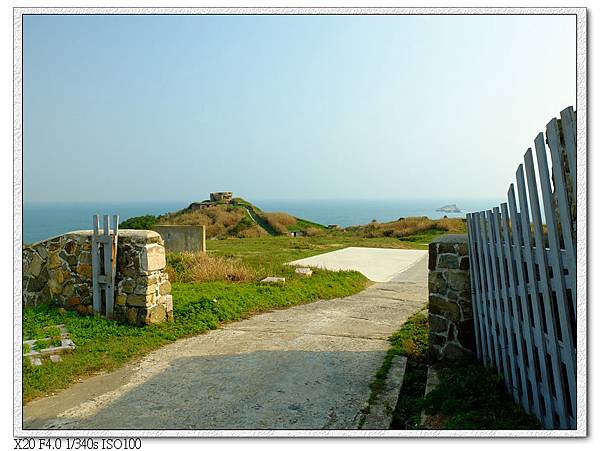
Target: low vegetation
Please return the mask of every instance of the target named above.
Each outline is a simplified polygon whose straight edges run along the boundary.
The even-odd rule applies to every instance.
[[[502,377],[493,370],[485,368],[476,361],[457,362],[454,366],[449,366],[440,370],[440,384],[426,396],[424,396],[427,379],[428,322],[427,311],[422,311],[409,318],[399,331],[389,338],[392,345],[372,385],[372,399],[381,389],[385,381],[393,356],[402,355],[407,357],[407,365],[399,398],[393,417],[392,429],[422,429],[421,416],[423,411],[430,416],[426,428],[448,429],[540,429],[539,422],[533,417],[525,413],[508,395]]]
[[[396,333],[389,338],[391,346],[387,353],[383,363],[371,385],[371,396],[369,402],[371,404],[383,388],[394,356],[401,355],[407,357],[407,364],[399,400],[394,413],[392,423],[392,429],[415,429],[419,427],[422,401],[427,377],[428,320],[427,311],[421,311],[411,316]]]
[[[145,215],[143,216],[133,217],[126,220],[120,223],[119,228],[124,229],[138,229],[142,230],[151,229],[157,222],[157,217],[153,215]]]
[[[211,282],[221,280],[225,281],[244,282],[255,280],[257,277],[257,272],[244,264],[238,259],[200,253],[187,253],[176,253],[167,255],[167,272],[172,283],[183,282]]]
[[[409,242],[403,242],[393,238],[359,238],[339,233],[292,238],[283,236],[275,237],[271,236],[255,238],[218,240],[207,240],[207,254],[185,253],[175,253],[167,255],[167,269],[171,281],[180,282],[202,282],[219,280],[234,281],[255,281],[267,276],[294,277],[294,267],[287,265],[288,262],[352,246],[392,248],[424,248],[424,244]]]
[[[453,218],[431,219],[427,217],[407,217],[398,219],[400,220],[384,223],[374,222],[364,225],[349,227],[344,229],[349,233],[368,238],[382,237],[405,238],[410,236],[414,237],[419,235],[433,232],[450,233],[466,233],[466,225],[463,219],[459,218]]]
[[[169,213],[158,218],[158,224],[183,225],[205,225],[207,237],[239,236],[245,229],[252,228],[256,225],[248,216],[248,214],[244,208],[227,205],[215,205],[207,208],[196,210],[184,210],[177,212]]]
[[[281,212],[272,212],[268,213],[263,213],[266,220],[273,229],[280,234],[286,234],[291,226],[296,225],[297,219],[289,214]]]
[[[217,204],[201,209],[187,209],[157,217],[149,215],[129,219],[121,224],[122,228],[149,228],[156,224],[203,224],[207,226],[208,236],[227,238],[207,241],[208,254],[168,254],[167,267],[172,286],[175,321],[144,327],[137,327],[105,320],[99,317],[82,317],[73,312],[53,307],[51,303],[23,310],[23,337],[38,338],[52,336],[48,329],[61,323],[65,324],[77,348],[63,356],[62,362],[33,367],[25,358],[23,369],[23,386],[24,402],[65,387],[79,378],[116,368],[174,340],[215,329],[225,322],[239,320],[256,313],[326,299],[348,296],[365,288],[370,282],[360,273],[316,270],[311,278],[298,277],[287,262],[351,246],[424,249],[434,236],[451,231],[460,231],[460,223],[407,218],[405,224],[378,224],[346,229],[333,229],[282,213],[265,213],[242,199],[236,199],[233,204]],[[415,356],[421,354],[422,340],[410,334],[392,337],[392,353],[403,353]],[[270,285],[261,284],[260,280],[267,276],[284,276],[286,284]],[[294,238],[283,235],[289,231],[300,231],[308,235]],[[419,325],[419,318],[408,321],[403,330]],[[282,236],[270,236],[278,232]]]
[[[79,378],[114,369],[176,339],[201,333],[217,328],[224,323],[245,318],[253,314],[310,302],[320,299],[329,299],[346,296],[362,290],[370,282],[358,272],[333,272],[316,270],[311,278],[291,277],[282,285],[266,285],[255,282],[238,282],[218,281],[202,283],[173,283],[174,321],[145,327],[137,327],[106,320],[100,317],[80,316],[74,312],[58,309],[49,304],[23,309],[23,336],[31,336],[43,328],[61,323],[65,324],[77,348],[64,356],[62,362],[33,367],[26,358],[23,365],[23,396],[25,402],[66,387]]]
[[[509,397],[502,378],[496,371],[484,367],[477,362],[443,368],[440,372],[440,384],[428,394],[423,403],[426,413],[436,415],[441,427],[445,429],[469,429],[519,430],[540,429],[540,425],[536,418],[527,414]]]
[[[148,229],[157,224],[174,225],[206,225],[207,238],[256,238],[281,235],[287,235],[291,232],[299,232],[306,236],[336,236],[341,234],[355,238],[390,238],[413,242],[417,244],[426,244],[437,235],[447,233],[464,233],[466,229],[465,220],[457,218],[430,219],[426,217],[413,217],[401,218],[396,221],[381,223],[374,221],[368,224],[338,229],[329,229],[323,225],[293,216],[284,212],[265,212],[242,198],[234,198],[230,203],[204,201],[181,210],[165,214],[157,217],[150,215],[131,218],[121,223],[120,228]]]

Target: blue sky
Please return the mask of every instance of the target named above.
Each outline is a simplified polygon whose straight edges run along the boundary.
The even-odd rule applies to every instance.
[[[24,143],[24,203],[35,201],[127,201],[202,200],[209,191],[230,190],[248,199],[399,198],[503,198],[525,151],[550,118],[575,102],[575,16],[27,16],[24,21],[23,59]]]

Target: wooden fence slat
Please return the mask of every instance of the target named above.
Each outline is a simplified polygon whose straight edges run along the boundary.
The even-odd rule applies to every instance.
[[[576,282],[577,258],[575,245],[576,235],[576,119],[575,112],[569,107],[560,112],[562,131],[556,118],[548,122],[545,133],[539,133],[534,140],[537,163],[535,167],[532,148],[528,149],[516,173],[516,183],[510,185],[507,195],[508,201],[491,210],[469,213],[467,217],[475,338],[478,358],[487,366],[493,366],[504,379],[514,399],[528,412],[537,416],[545,428],[576,428],[577,361],[576,356]],[[546,142],[550,150],[552,169],[548,163]]]
[[[576,160],[576,150],[577,146],[576,139],[577,134],[575,114],[572,107],[569,107],[560,112],[563,132],[563,136],[565,140],[565,146],[567,154],[568,166],[568,171],[572,179],[573,191],[574,196],[573,201],[576,202],[577,193],[576,190],[577,171]]]
[[[563,268],[567,270],[569,274],[576,274],[576,266],[574,244],[574,240],[571,231],[572,220],[564,177],[565,170],[563,166],[563,162],[560,150],[559,130],[556,120],[552,120],[547,126],[547,133],[548,141],[551,152],[552,163],[554,171],[555,193],[559,211],[561,228],[566,254],[566,261],[563,259]],[[549,194],[550,178],[547,162],[546,153],[539,151],[536,143],[536,149],[538,164],[545,171],[542,177],[542,188],[547,188]],[[572,300],[572,304],[573,312],[576,312],[575,293],[573,293]],[[540,146],[543,143],[543,134],[542,139]]]
[[[541,410],[538,387],[536,383],[535,373],[533,365],[534,353],[534,340],[527,301],[528,297],[523,264],[524,260],[522,249],[523,238],[521,232],[520,215],[517,213],[514,186],[512,183],[509,189],[508,196],[514,248],[515,250],[517,275],[518,279],[518,292],[523,320],[523,327],[527,353],[527,368],[528,380],[525,389],[527,391],[527,386],[531,387],[532,397],[533,411],[538,418],[541,418]]]
[[[500,346],[501,346],[497,332],[496,321],[497,317],[494,304],[494,292],[495,290],[491,264],[490,247],[491,238],[487,234],[488,224],[486,216],[486,212],[482,212],[482,226],[481,230],[483,243],[484,243],[483,250],[484,259],[486,270],[488,314],[488,320],[491,327],[494,356],[494,360],[496,368],[502,371],[503,369],[502,361],[500,351]]]
[[[482,358],[482,326],[479,317],[479,312],[480,308],[479,303],[480,290],[478,288],[479,286],[478,271],[472,269],[470,272],[471,291],[472,305],[473,311],[476,352],[477,357],[480,361]],[[475,231],[474,233],[473,219],[473,215],[469,213],[466,215],[467,223],[468,250],[470,263],[475,261],[476,245],[474,241]]]
[[[541,303],[543,301],[549,347],[541,335],[544,331],[540,331],[539,345],[545,357],[547,351],[550,356],[550,362],[552,369],[551,375],[555,390],[556,403],[551,399],[554,405],[550,413],[553,426],[555,422],[553,416],[555,409],[564,411],[565,403],[562,387],[562,374],[558,349],[558,340],[554,315],[553,302],[549,287],[548,265],[546,259],[545,241],[543,235],[541,215],[539,205],[538,191],[533,164],[533,156],[530,148],[525,155],[525,167],[527,175],[527,181],[536,247],[536,258],[539,269],[540,280],[537,290],[542,294]],[[559,415],[559,424],[561,428],[565,428],[567,424],[567,415]],[[547,369],[542,368],[542,377],[549,386],[551,381]],[[551,398],[552,394],[548,385],[546,397]],[[542,151],[545,152],[542,134]],[[540,310],[539,303],[533,306]],[[536,138],[536,147],[539,142]]]
[[[486,211],[487,222],[487,228],[486,232],[489,238],[489,247],[488,249],[490,258],[492,278],[494,289],[492,293],[495,313],[495,317],[493,317],[493,324],[497,325],[497,330],[498,348],[501,365],[498,369],[501,369],[504,375],[504,382],[510,390],[509,363],[508,365],[507,345],[504,321],[502,312],[501,297],[501,291],[499,275],[498,260],[496,253],[498,236],[494,229],[493,220],[493,213],[490,209]]]
[[[553,400],[551,394],[548,378],[548,371],[546,363],[546,356],[545,343],[543,339],[544,330],[543,325],[543,319],[540,310],[540,304],[542,300],[537,284],[537,273],[533,257],[531,238],[531,224],[529,216],[529,207],[526,192],[523,167],[522,163],[518,168],[517,173],[517,189],[519,200],[521,218],[524,255],[530,282],[526,284],[527,290],[530,295],[527,299],[531,307],[533,319],[531,323],[534,327],[533,331],[533,335],[536,345],[542,385],[541,395],[543,396],[544,404],[545,409],[542,409],[542,414],[545,420],[547,427],[554,427],[554,420],[552,415],[553,409]],[[531,381],[533,385],[537,385],[537,376]],[[527,150],[530,154],[531,149]]]
[[[506,346],[505,353],[510,371],[510,382],[506,375],[506,382],[510,384],[510,391],[517,402],[519,401],[518,383],[516,354],[512,337],[513,331],[511,311],[509,302],[508,281],[506,280],[505,267],[506,258],[504,253],[500,223],[500,212],[498,207],[494,207],[491,220],[496,238],[496,253],[500,266],[496,270],[500,276],[500,286],[498,293],[504,308],[504,325],[507,334],[503,334]]]
[[[544,135],[540,133],[536,138],[535,143],[542,180],[542,192],[548,236],[548,246],[549,262],[553,274],[552,278],[556,286],[555,294],[561,332],[561,340],[566,348],[573,350],[572,357],[565,360],[569,397],[571,412],[575,412],[576,401],[575,397],[576,391],[576,375],[575,346],[573,338],[573,327],[568,309],[572,308],[568,303],[565,286],[563,282],[564,274],[560,256],[560,242],[554,214],[554,205],[549,183],[549,172],[545,159]],[[567,268],[570,277],[575,277],[575,269]],[[558,386],[555,390],[563,390],[563,386]],[[563,415],[559,411],[559,416],[563,421]],[[564,411],[565,421],[567,416]]]
[[[477,310],[478,314],[478,324],[481,335],[481,345],[483,360],[486,365],[491,361],[490,357],[491,345],[489,342],[489,337],[487,334],[487,329],[485,321],[484,310],[485,312],[484,284],[481,271],[476,271],[476,275],[478,282],[478,306]],[[479,263],[481,260],[481,253],[480,249],[481,243],[481,238],[479,235],[479,231],[477,223],[478,219],[478,214],[475,214],[472,218],[474,234],[476,240],[474,250],[474,254],[478,263],[478,268],[483,268]]]
[[[486,365],[494,365],[494,355],[492,333],[489,323],[489,307],[487,291],[486,272],[483,251],[484,244],[481,232],[481,213],[477,213],[475,217],[476,221],[475,226],[477,230],[477,242],[479,243],[478,252],[479,272],[481,283],[481,317],[486,339]]]
[[[482,318],[485,332],[487,349],[487,357],[486,364],[494,366],[495,343],[493,331],[491,327],[489,305],[488,269],[485,263],[485,256],[484,252],[485,246],[485,239],[482,233],[482,213],[476,213],[476,224],[479,247],[478,258],[478,266],[480,270],[480,275],[482,286],[482,297],[481,301],[482,309]]]
[[[521,323],[518,313],[518,291],[517,286],[518,282],[515,265],[515,259],[509,226],[509,219],[507,203],[501,203],[502,217],[502,222],[507,260],[509,282],[511,302],[513,314],[514,327],[518,354],[517,356],[519,365],[521,404],[527,412],[531,412],[531,408],[527,394],[527,368],[525,364],[524,357],[526,352],[523,348],[523,334],[521,331]]]
[[[110,241],[108,241],[110,236],[110,215],[103,215],[103,231],[104,235],[103,248],[103,263],[104,275],[110,278],[111,271],[112,251]],[[111,299],[114,299],[110,284],[106,284],[104,287],[104,303],[105,315],[108,319],[110,313]]]
[[[483,312],[483,307],[482,276],[481,267],[479,264],[480,257],[479,248],[480,247],[477,223],[477,213],[471,215],[471,225],[473,250],[473,262],[477,262],[477,264],[473,271],[476,277],[476,301],[478,305],[477,310],[477,317],[475,318],[478,329],[481,336],[480,350],[481,352],[481,360],[486,367],[488,364],[488,339],[485,326]]]
[[[98,276],[101,275],[100,260],[100,256],[98,247],[99,227],[99,215],[93,215],[93,223],[92,246],[91,252],[92,264],[92,293],[93,309],[96,314],[101,311],[101,293],[98,280]]]

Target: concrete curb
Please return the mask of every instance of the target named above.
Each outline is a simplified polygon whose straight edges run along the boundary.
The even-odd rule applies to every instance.
[[[395,408],[398,400],[404,377],[407,362],[407,358],[403,356],[395,356],[392,361],[386,380],[385,385],[375,400],[370,406],[369,412],[365,417],[361,429],[389,429],[391,425]]]
[[[428,394],[440,384],[440,382],[438,370],[431,366],[428,366],[427,378],[425,390],[424,397]],[[424,409],[421,413],[421,429],[436,429],[430,426],[431,420],[431,416],[426,414]]]

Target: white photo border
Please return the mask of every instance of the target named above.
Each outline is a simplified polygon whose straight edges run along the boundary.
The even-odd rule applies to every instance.
[[[587,437],[587,194],[587,8],[539,8],[533,7],[511,8],[479,8],[475,7],[453,8],[362,7],[318,8],[292,7],[268,8],[255,7],[215,8],[111,7],[100,8],[82,7],[13,8],[14,64],[13,157],[14,178],[13,182],[14,242],[14,329],[13,342],[14,372],[13,401],[13,432],[16,437],[230,437]],[[577,152],[577,413],[577,430],[569,430],[232,430],[23,430],[22,425],[22,288],[22,200],[23,161],[22,132],[23,128],[22,101],[22,44],[23,16],[33,14],[58,15],[70,14],[87,15],[127,14],[132,15],[191,15],[226,15],[230,14],[259,15],[572,15],[576,16],[577,49],[576,70]]]

